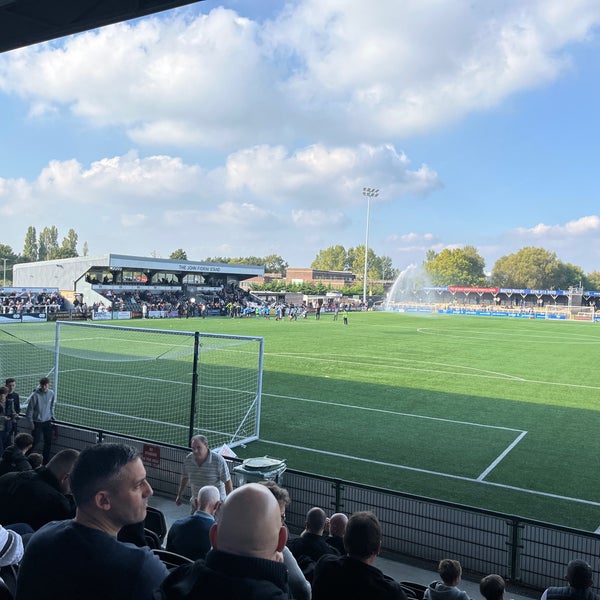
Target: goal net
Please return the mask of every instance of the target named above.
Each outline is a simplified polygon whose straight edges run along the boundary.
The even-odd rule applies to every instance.
[[[259,431],[263,338],[209,334],[57,321],[54,360],[54,385],[56,393],[56,418],[61,421],[117,434],[128,435],[147,440],[188,447],[190,436],[200,433],[207,436],[212,447],[226,444],[233,447],[258,438]]]
[[[55,361],[55,326],[48,324],[29,323],[25,324],[12,324],[0,329],[0,384],[4,384],[5,379],[10,377],[16,380],[16,390],[20,395],[22,407],[31,393],[38,385],[41,377],[49,377],[52,381]]]

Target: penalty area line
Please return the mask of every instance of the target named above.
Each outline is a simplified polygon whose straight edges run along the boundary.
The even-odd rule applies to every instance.
[[[522,430],[508,427],[477,423],[473,422],[421,415],[390,410],[333,402],[299,397],[295,397],[276,394],[263,393],[262,396],[266,396],[270,397],[301,401],[316,404],[320,404],[370,412],[378,413],[436,421],[477,427],[494,429],[508,431],[519,433],[527,433]]]
[[[527,433],[526,431],[523,431],[485,470],[481,473],[477,479],[478,481],[482,482],[485,478],[508,454],[522,439]]]
[[[600,502],[596,502],[592,501],[524,488],[493,482],[478,479],[469,477],[456,475],[424,469],[358,457],[351,456],[334,452],[310,448],[261,439],[261,442],[278,446],[340,458],[388,467],[431,475],[485,485],[554,499],[572,502],[598,507],[600,507]]]

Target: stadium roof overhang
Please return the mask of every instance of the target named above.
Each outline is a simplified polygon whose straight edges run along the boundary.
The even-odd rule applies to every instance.
[[[118,22],[141,17],[158,12],[194,3],[202,0],[0,0],[0,52],[3,52],[100,27]]]

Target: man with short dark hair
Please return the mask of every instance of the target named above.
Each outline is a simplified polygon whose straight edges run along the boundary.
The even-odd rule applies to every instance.
[[[205,559],[174,569],[154,597],[163,600],[178,600],[202,598],[254,598],[264,600],[289,598],[286,568],[282,561],[281,553],[287,538],[287,529],[282,525],[279,505],[274,496],[265,486],[253,482],[238,488],[229,495],[221,507],[218,522],[211,527],[210,536],[212,548]]]
[[[567,566],[567,571],[565,577],[569,585],[560,587],[551,587],[546,589],[541,596],[541,600],[600,600],[600,596],[592,591],[593,579],[592,577],[593,573],[592,567],[586,562],[582,560],[571,560]]]
[[[504,579],[500,575],[494,574],[490,574],[481,579],[480,584],[480,592],[486,600],[504,600],[505,583]]]
[[[221,505],[219,490],[214,486],[205,486],[200,489],[196,502],[197,509],[193,515],[175,521],[171,526],[168,533],[166,550],[188,557],[192,560],[203,559],[210,549],[209,531],[215,522],[214,516]]]
[[[344,538],[344,544],[347,556],[324,555],[317,563],[314,576],[312,595],[313,600],[361,600],[367,598],[371,600],[408,600],[399,583],[382,573],[373,564],[381,549],[382,535],[380,522],[372,512],[357,512],[352,515],[348,522]]]
[[[146,471],[138,454],[133,448],[120,444],[102,444],[86,448],[81,453],[71,473],[71,484],[77,507],[75,519],[49,524],[33,535],[28,543],[18,574],[16,600],[74,600],[84,598],[88,600],[124,600],[149,598],[168,574],[166,567],[148,547],[141,548],[117,541],[117,535],[122,526],[143,521],[146,514],[147,501],[153,492],[146,478]]]
[[[50,521],[68,519],[73,517],[75,513],[75,506],[71,496],[70,481],[70,473],[79,454],[76,450],[66,449],[57,453],[47,465],[34,470],[15,472],[10,472],[0,477],[0,523],[4,524],[21,523],[28,523],[35,531]]]
[[[54,404],[55,400],[54,391],[49,388],[50,381],[48,377],[42,377],[39,382],[39,387],[35,389],[28,399],[28,405],[26,411],[26,416],[30,423],[34,440],[34,446],[36,450],[43,440],[42,456],[43,454],[45,464],[49,461],[51,452],[52,436],[52,427],[54,420]]]
[[[7,447],[2,454],[0,461],[0,476],[6,473],[16,471],[25,471],[32,470],[31,464],[25,455],[28,450],[30,450],[33,444],[33,437],[27,433],[20,433],[15,436],[13,445]]]

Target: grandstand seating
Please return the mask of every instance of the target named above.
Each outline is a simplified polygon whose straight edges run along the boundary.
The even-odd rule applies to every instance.
[[[153,553],[158,556],[168,569],[169,569],[186,564],[190,564],[194,562],[190,559],[181,555],[162,549],[152,549]]]

